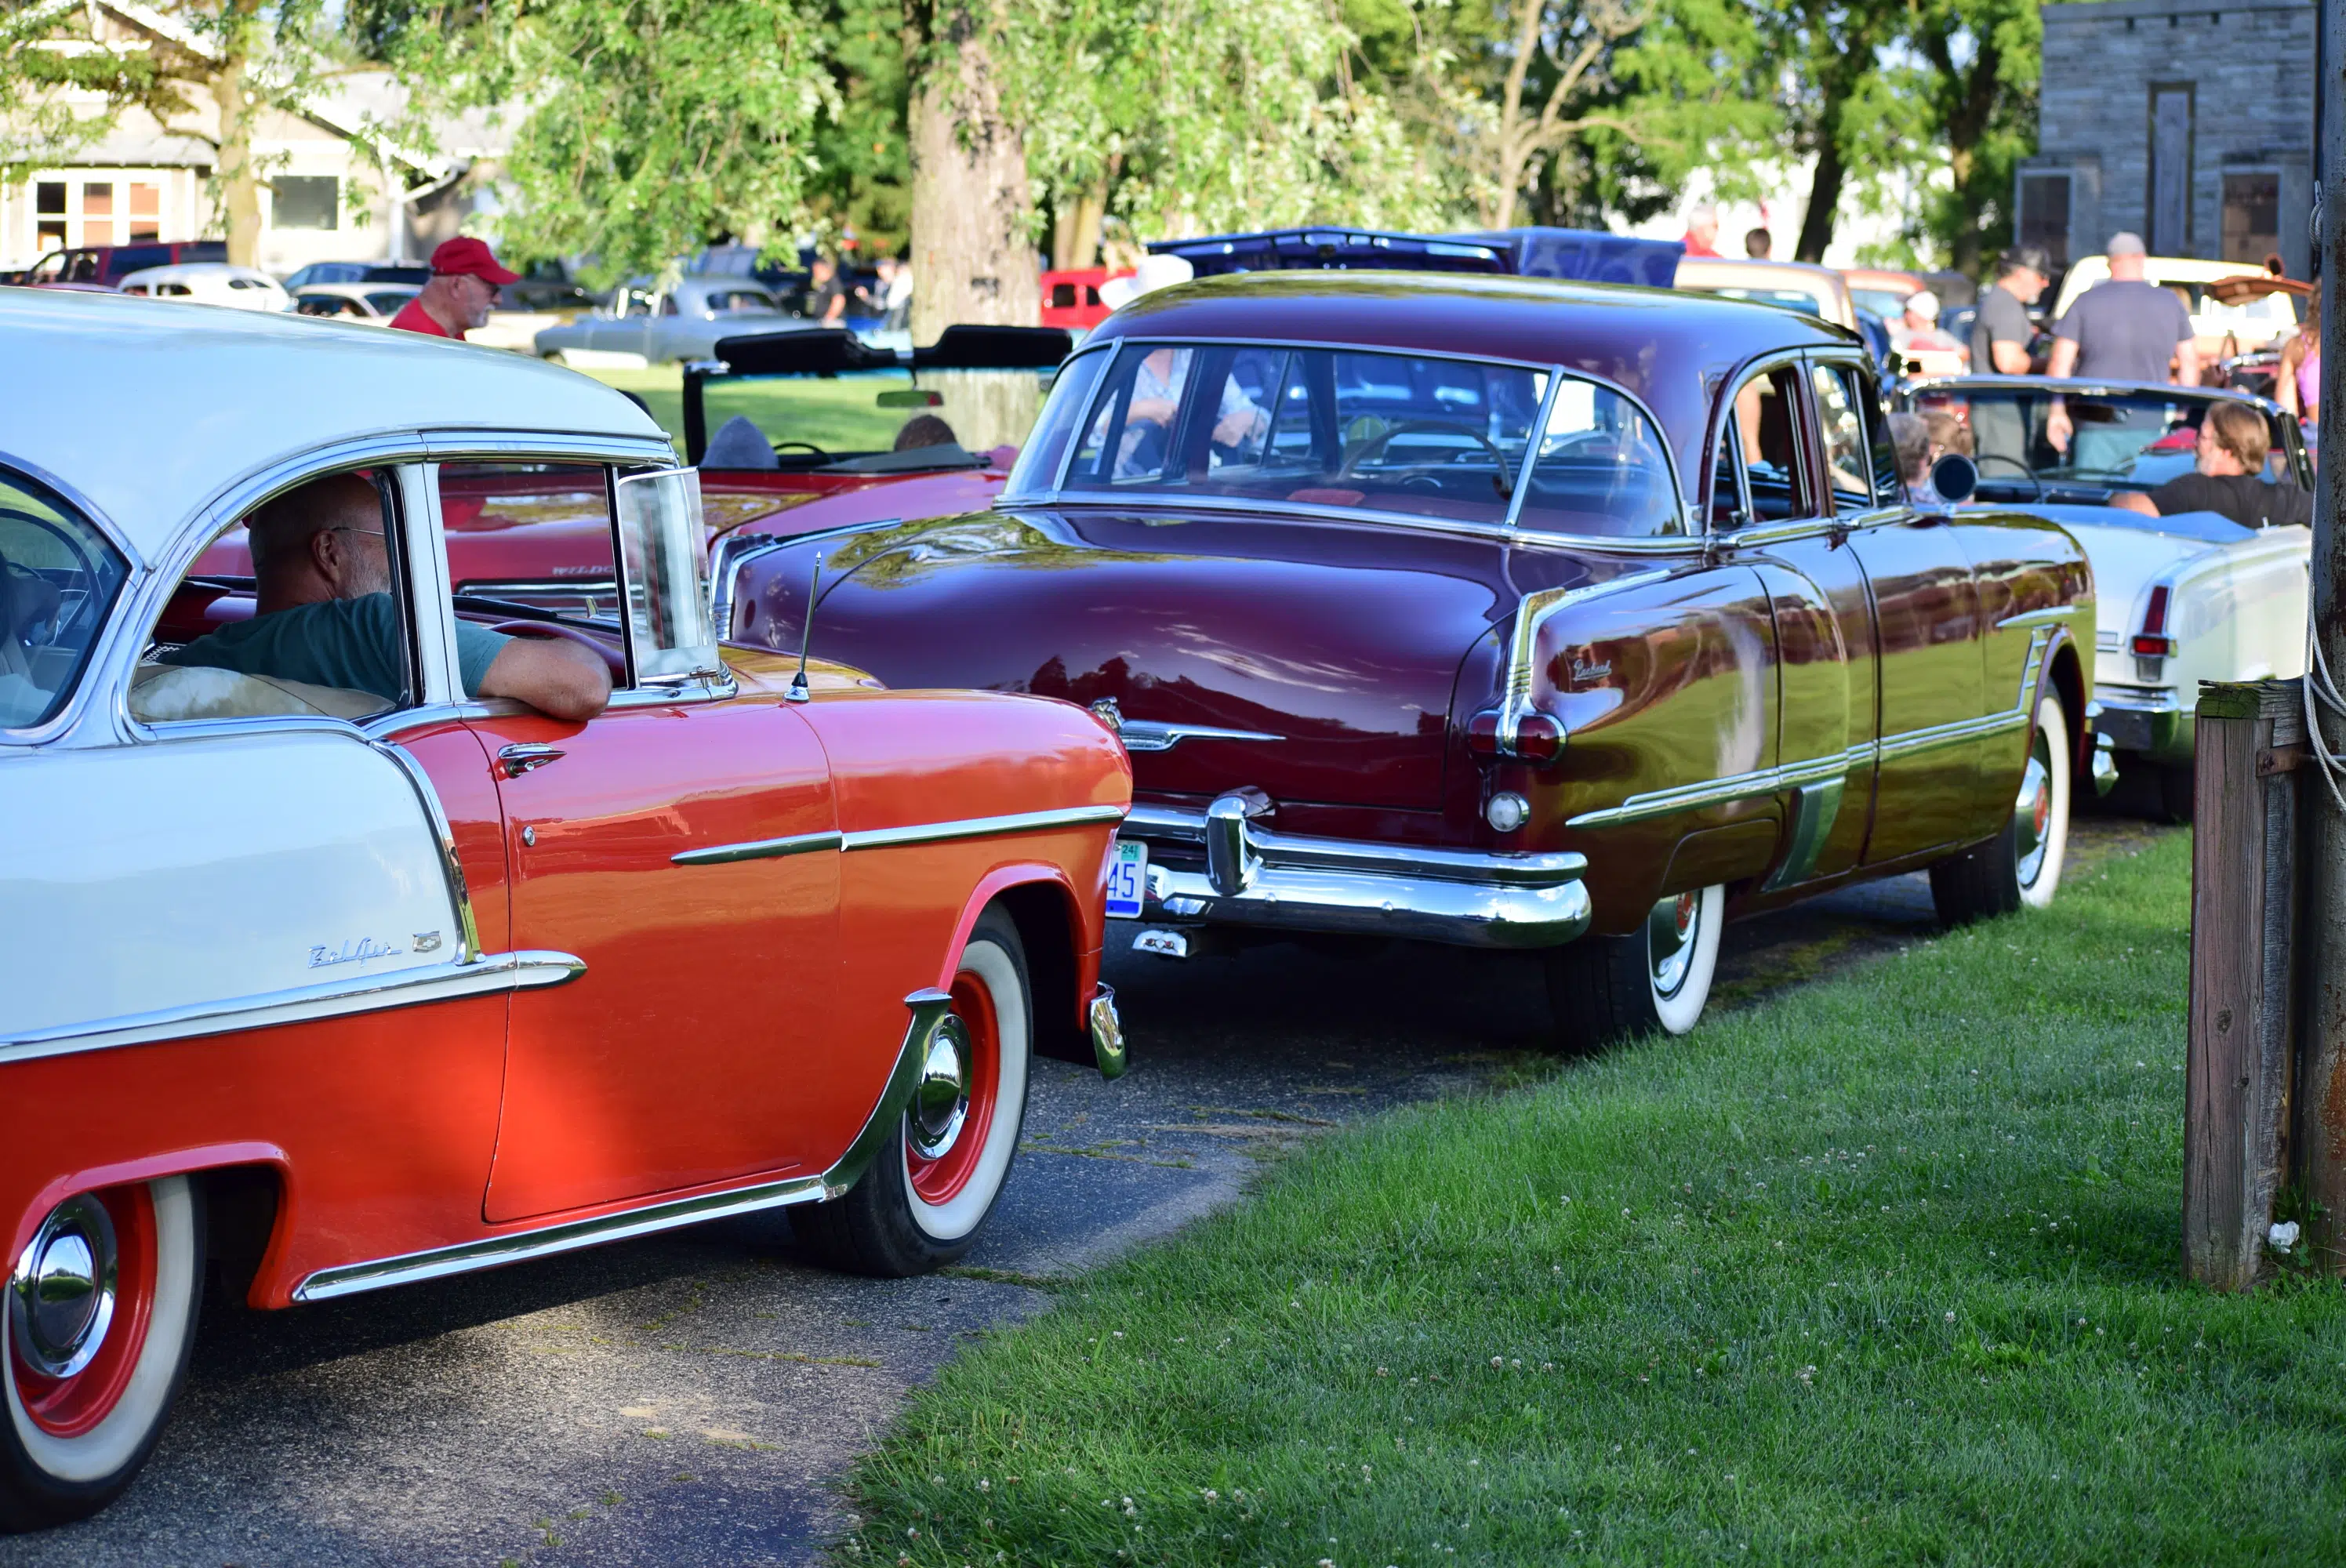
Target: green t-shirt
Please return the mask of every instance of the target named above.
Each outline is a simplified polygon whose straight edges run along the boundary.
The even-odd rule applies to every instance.
[[[403,696],[398,611],[388,592],[351,599],[310,603],[225,626],[162,657],[162,663],[221,668],[345,689],[363,690],[396,703]],[[480,682],[508,637],[459,618],[455,626],[460,681],[466,697],[478,697]]]

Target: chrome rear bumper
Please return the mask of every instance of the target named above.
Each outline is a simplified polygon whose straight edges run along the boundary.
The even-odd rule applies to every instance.
[[[1283,834],[1264,830],[1249,818],[1247,798],[1234,793],[1219,798],[1202,812],[1136,803],[1121,830],[1122,835],[1175,850],[1192,863],[1202,848],[1204,870],[1151,859],[1141,920],[1156,925],[1225,924],[1282,931],[1395,936],[1484,948],[1541,948],[1569,942],[1586,931],[1593,910],[1581,879],[1586,861],[1578,853],[1492,853]]]

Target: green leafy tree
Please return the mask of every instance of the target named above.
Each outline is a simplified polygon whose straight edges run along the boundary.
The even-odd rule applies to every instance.
[[[1937,145],[1945,148],[1952,188],[1934,194],[1920,227],[1946,251],[1950,267],[1977,277],[1986,254],[2011,241],[2016,219],[2010,207],[2016,166],[2035,147],[2043,36],[2041,16],[2035,0],[1933,0],[1916,15],[1912,43],[1932,70],[1920,76]]]
[[[415,89],[407,118],[380,130],[409,145],[429,146],[434,115],[470,106],[517,114],[504,172],[514,197],[500,216],[500,242],[519,260],[586,254],[597,280],[659,270],[723,234],[766,244],[806,207],[814,181],[815,125],[838,99],[823,58],[820,17],[797,0],[478,0],[432,5],[377,4],[352,13],[370,46]]]

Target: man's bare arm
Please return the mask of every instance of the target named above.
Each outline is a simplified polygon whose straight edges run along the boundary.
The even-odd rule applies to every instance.
[[[2156,517],[2162,515],[2157,506],[2147,494],[2138,491],[2122,490],[2112,494],[2109,503],[2112,506],[2133,511],[2147,516]]]
[[[572,640],[515,636],[499,651],[480,681],[479,693],[484,697],[514,697],[556,718],[577,722],[595,718],[607,706],[611,687],[607,667],[598,655]]]
[[[2188,387],[2199,385],[2200,377],[2200,358],[2197,346],[2196,338],[2187,338],[2178,342],[2176,353],[2175,384]]]
[[[1992,369],[1998,373],[2014,375],[2028,374],[2031,361],[2027,346],[2021,342],[1997,340],[1991,342]]]
[[[2046,374],[2057,378],[2066,378],[2074,375],[2079,356],[2079,345],[2076,340],[2055,337],[2051,350]]]

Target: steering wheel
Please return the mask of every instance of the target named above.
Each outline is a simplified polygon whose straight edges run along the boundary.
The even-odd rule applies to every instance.
[[[1338,480],[1351,479],[1359,465],[1384,451],[1397,439],[1413,433],[1440,433],[1462,436],[1483,446],[1490,453],[1498,471],[1493,482],[1501,494],[1506,494],[1506,458],[1496,445],[1480,433],[1462,425],[1437,420],[1407,421],[1372,437],[1342,462],[1335,476]]]
[[[1984,471],[1985,464],[1991,461],[2008,463],[2021,471],[2030,480],[2035,491],[2033,500],[2043,501],[2046,493],[2043,482],[2033,468],[2025,462],[2004,453],[1982,453],[1975,454],[1974,463]]]
[[[99,605],[102,576],[82,541],[69,531],[43,517],[12,508],[0,508],[0,520],[26,523],[56,538],[74,555],[84,580],[82,601],[70,621],[56,627],[51,640],[56,641],[80,626],[83,621],[94,622]],[[5,635],[14,637],[16,630],[10,626]],[[15,568],[0,566],[0,570],[12,570]]]

